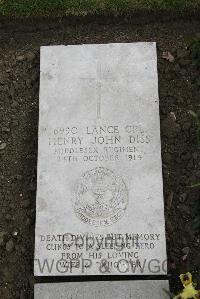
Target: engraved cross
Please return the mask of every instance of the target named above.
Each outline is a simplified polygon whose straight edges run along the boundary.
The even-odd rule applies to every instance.
[[[86,80],[87,80],[91,82],[95,82],[96,86],[96,95],[97,93],[96,100],[96,113],[97,119],[101,119],[102,115],[102,82],[104,81],[108,82],[108,80],[112,80],[110,81],[114,82],[117,80],[114,77],[110,76],[102,76],[101,64],[98,66],[97,67],[97,77],[82,77],[79,79]],[[109,70],[108,69],[106,73],[109,74]]]

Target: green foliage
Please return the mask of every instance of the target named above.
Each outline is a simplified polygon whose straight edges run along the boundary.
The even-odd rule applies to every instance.
[[[191,55],[193,59],[194,60],[196,65],[199,67],[200,65],[200,39],[198,38],[193,38],[188,41],[189,50],[190,48],[191,52]]]
[[[196,123],[197,128],[196,132],[197,136],[197,144],[199,148],[200,146],[200,119],[198,115],[199,114],[197,114],[194,112],[190,110],[189,112],[192,116],[194,119]]]
[[[200,8],[200,0],[192,1],[194,0],[0,0],[0,13],[4,15],[35,15],[39,14],[46,15],[52,14],[56,15],[72,15],[76,16],[95,15],[112,15],[116,16],[121,15],[129,15],[135,11],[142,10],[165,10],[169,11],[176,10],[181,11],[189,9],[194,9]]]
[[[163,288],[163,291],[166,292],[164,293],[170,297],[168,298],[172,298],[171,299],[175,297],[175,295],[167,290]]]
[[[193,228],[194,232],[200,233],[200,198],[199,200],[196,207],[195,206],[194,213]],[[194,112],[190,110],[189,112],[194,119],[196,123],[197,129],[197,144],[199,148],[200,146],[200,119],[198,115]],[[200,187],[200,182],[198,183],[193,184],[189,187],[193,188],[197,188]]]
[[[200,197],[199,200],[197,204],[193,213],[194,218],[192,227],[194,232],[196,233],[200,233]],[[200,184],[199,185],[200,187]]]
[[[193,188],[200,187],[200,181],[199,183],[193,184],[189,187]]]
[[[196,215],[195,219],[194,217],[193,226],[193,230],[195,233],[199,233],[200,231],[200,207],[198,211],[199,215]]]
[[[196,66],[199,71],[200,65],[200,38],[195,38],[193,37],[186,40],[186,41],[191,54],[191,58],[193,59],[193,64],[196,65]],[[194,84],[196,84],[200,89],[200,71],[199,73],[194,80]]]

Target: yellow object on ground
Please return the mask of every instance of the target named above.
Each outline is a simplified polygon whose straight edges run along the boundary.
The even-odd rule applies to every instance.
[[[182,283],[184,288],[182,292],[181,292],[176,296],[172,299],[190,299],[194,298],[196,299],[200,299],[200,290],[196,290],[192,281],[192,274],[188,272],[188,273],[180,275],[180,279]]]

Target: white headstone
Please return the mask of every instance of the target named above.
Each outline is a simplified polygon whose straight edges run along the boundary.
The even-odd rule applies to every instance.
[[[62,283],[40,284],[35,285],[35,299],[153,299],[168,299],[169,297],[164,290],[169,290],[169,286],[168,281],[164,280],[155,281],[145,280],[141,281],[112,281],[84,282]]]
[[[35,261],[35,275],[40,276],[58,275],[145,274],[166,274],[166,252],[161,155],[156,43],[130,43],[128,44],[84,45],[76,46],[50,46],[41,48],[40,103],[39,127],[38,172]]]

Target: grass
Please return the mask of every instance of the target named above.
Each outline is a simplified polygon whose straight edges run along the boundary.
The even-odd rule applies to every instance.
[[[0,15],[17,15],[21,16],[34,15],[71,15],[75,16],[98,15],[110,15],[115,16],[126,15],[130,15],[137,11],[152,11],[150,10],[157,11],[161,10],[170,11],[179,11],[179,12],[191,10],[194,11],[200,7],[200,0],[0,0]]]

